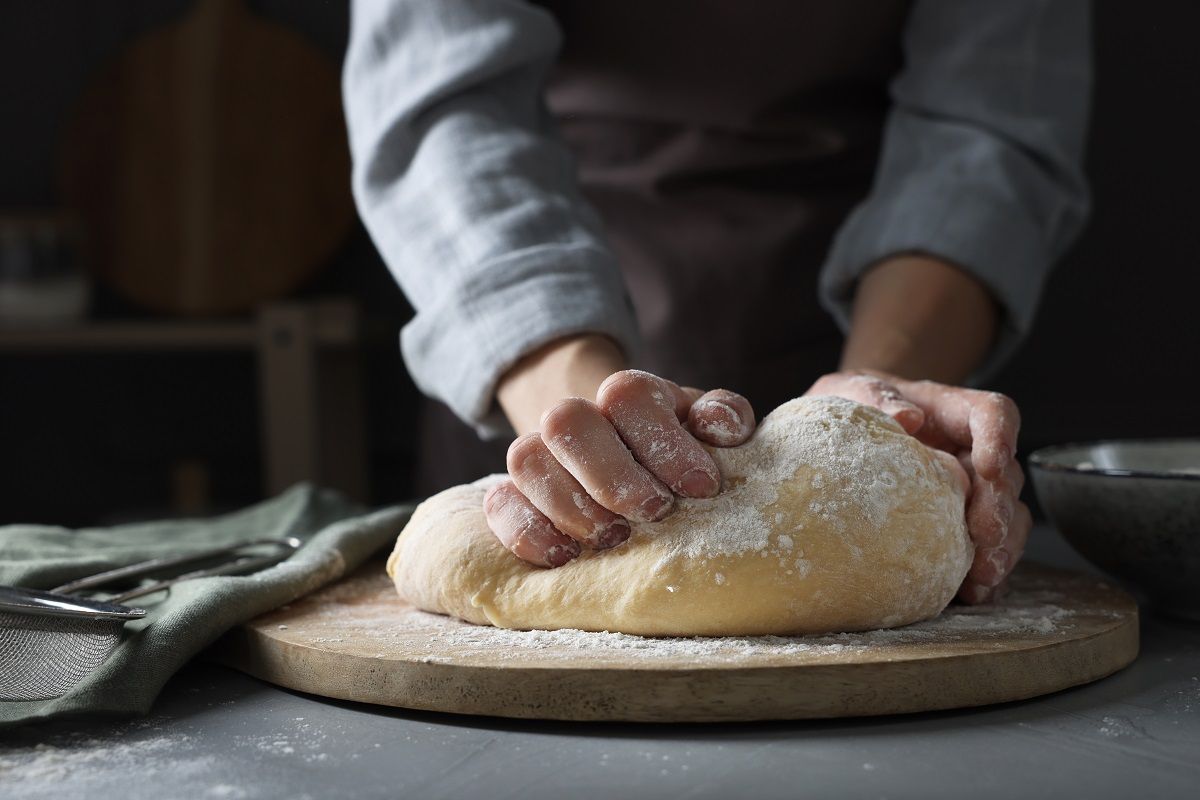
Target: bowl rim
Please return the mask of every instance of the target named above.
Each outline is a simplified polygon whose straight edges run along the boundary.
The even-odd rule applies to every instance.
[[[1077,466],[1048,460],[1062,450],[1094,447],[1102,445],[1188,443],[1200,446],[1200,437],[1143,437],[1145,438],[1105,439],[1081,442],[1080,441],[1068,442],[1042,447],[1030,453],[1028,460],[1031,467],[1053,472],[1110,477],[1131,477],[1157,479],[1192,481],[1200,482],[1200,473],[1173,472],[1154,470],[1101,467],[1081,468]]]

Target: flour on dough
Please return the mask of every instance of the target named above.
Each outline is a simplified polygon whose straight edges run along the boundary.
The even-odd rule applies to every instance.
[[[724,476],[722,493],[711,499],[679,499],[675,513],[658,523],[632,523],[631,539],[611,551],[588,551],[563,567],[549,570],[529,565],[508,552],[490,532],[482,508],[483,496],[495,476],[444,491],[421,504],[399,538],[387,568],[401,596],[419,608],[486,625],[519,629],[611,631],[650,636],[696,636],[813,634],[897,627],[935,616],[949,603],[967,572],[973,553],[964,520],[964,491],[941,455],[919,443],[883,412],[841,398],[813,397],[789,401],[766,417],[750,442],[735,448],[708,448]]]

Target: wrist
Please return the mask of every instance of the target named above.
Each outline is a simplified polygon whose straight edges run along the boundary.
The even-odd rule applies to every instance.
[[[542,414],[560,400],[567,397],[581,397],[594,401],[599,386],[610,375],[627,367],[624,356],[618,346],[609,337],[593,334],[581,334],[562,338],[551,342],[526,355],[501,376],[496,391],[498,402],[517,434],[521,435],[538,430]]]
[[[851,327],[842,356],[841,369],[875,370],[911,379],[929,379],[952,384],[962,383],[984,359],[992,346],[999,322],[999,309],[987,288],[969,273],[940,259],[921,255],[903,255],[885,260],[862,276],[856,292]]]

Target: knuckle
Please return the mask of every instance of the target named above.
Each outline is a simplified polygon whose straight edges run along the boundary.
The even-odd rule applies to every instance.
[[[544,413],[541,420],[541,427],[544,434],[548,436],[557,436],[567,431],[574,424],[585,416],[596,412],[595,404],[583,398],[572,397],[562,399]]]
[[[666,487],[658,488],[656,480],[647,476],[645,481],[633,476],[627,476],[597,489],[591,493],[602,507],[614,513],[631,519],[644,520],[655,518],[665,504],[673,497]]]
[[[514,484],[509,480],[505,480],[490,487],[486,493],[484,499],[484,509],[486,514],[492,514],[512,499],[514,493],[517,491]]]
[[[708,392],[701,398],[707,402],[723,403],[737,407],[744,405],[748,405],[748,401],[741,395],[730,390],[724,389],[715,389]]]
[[[860,371],[854,371],[846,376],[846,382],[859,386],[870,388],[874,388],[883,385],[883,381],[877,377],[868,373]]]
[[[876,389],[880,400],[891,402],[907,402],[900,392],[894,388],[890,384],[882,383]]]
[[[877,376],[862,372],[856,372],[846,379],[846,384],[850,391],[859,393],[864,398],[868,397],[874,402],[879,402],[900,399],[900,394],[891,384]]]
[[[639,370],[625,370],[612,374],[601,386],[597,396],[599,408],[604,409],[616,404],[649,397],[659,404],[673,404],[666,382],[651,373]]]
[[[523,472],[532,467],[537,467],[545,451],[545,446],[539,433],[530,433],[518,438],[511,443],[507,451],[506,462],[510,473]]]
[[[1008,396],[999,392],[992,392],[985,393],[984,402],[993,412],[1002,417],[1018,417],[1019,413],[1016,403]]]

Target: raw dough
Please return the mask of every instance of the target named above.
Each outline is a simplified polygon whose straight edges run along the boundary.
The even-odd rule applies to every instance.
[[[402,597],[422,609],[505,628],[610,631],[656,636],[810,634],[901,626],[937,615],[950,602],[966,573],[973,555],[964,520],[964,491],[940,455],[905,434],[897,423],[876,409],[838,398],[794,399],[769,414],[749,443],[733,449],[710,448],[724,479],[723,493],[711,500],[680,499],[676,511],[660,523],[633,524],[629,541],[613,550],[585,553],[561,568],[550,570],[529,565],[508,552],[489,531],[481,505],[487,488],[498,476],[443,491],[420,505],[399,538],[386,567]]]

